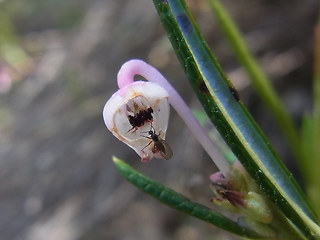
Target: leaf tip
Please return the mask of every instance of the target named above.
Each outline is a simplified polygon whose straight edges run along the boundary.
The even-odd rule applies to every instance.
[[[116,167],[119,171],[121,174],[126,175],[126,173],[131,172],[132,170],[130,166],[120,159],[114,156],[112,156],[112,159]]]
[[[124,162],[115,156],[112,156],[112,159],[114,163],[118,168],[120,164],[121,166],[121,162],[122,163]]]

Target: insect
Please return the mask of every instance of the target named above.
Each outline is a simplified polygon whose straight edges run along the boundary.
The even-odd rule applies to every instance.
[[[142,110],[135,115],[133,116],[128,116],[129,123],[131,124],[132,128],[128,130],[128,132],[134,129],[134,133],[138,128],[142,126],[147,122],[153,121],[153,115],[152,117],[153,110],[150,106],[147,110]]]
[[[155,155],[155,153],[159,153],[163,159],[164,158],[166,160],[170,159],[173,155],[173,153],[171,149],[165,140],[161,139],[160,135],[161,131],[157,135],[154,129],[151,124],[151,128],[147,133],[151,136],[142,136],[152,140],[140,151],[142,151],[151,144],[153,143],[153,146],[152,151]]]

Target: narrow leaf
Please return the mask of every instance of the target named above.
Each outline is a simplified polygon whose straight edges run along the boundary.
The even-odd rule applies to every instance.
[[[180,0],[154,0],[155,5],[161,20],[168,34],[168,37],[191,84],[198,97],[209,117],[227,143],[251,176],[270,199],[284,214],[289,220],[293,222],[308,239],[315,239],[320,237],[320,229],[314,219],[314,214],[307,203],[300,188],[292,176],[279,159],[261,131],[247,111],[240,100],[236,90],[227,78],[206,44],[199,31],[184,1]]]
[[[303,161],[300,142],[299,135],[292,120],[283,104],[269,80],[249,50],[237,27],[219,0],[209,0],[209,2],[220,27],[224,33],[228,40],[237,58],[242,65],[249,76],[252,83],[259,96],[270,110],[281,129],[285,135],[294,153],[295,157],[299,160],[299,165]]]
[[[314,115],[315,119],[317,122],[317,124],[320,124],[320,9],[318,15],[318,20],[317,24],[315,28],[315,40],[314,59],[314,71],[313,88],[314,94],[313,92],[315,104],[314,105]]]
[[[320,191],[319,193],[320,185],[320,175],[317,170],[319,170],[314,166],[319,166],[320,162],[320,150],[319,146],[320,140],[320,11],[319,9],[317,26],[315,28],[315,34],[314,65],[313,93],[314,101],[313,117],[309,120],[311,127],[310,136],[306,136],[303,140],[308,141],[303,145],[306,146],[309,142],[310,146],[305,147],[305,149],[310,149],[310,153],[305,151],[308,155],[309,159],[306,159],[305,165],[310,164],[304,167],[310,171],[304,172],[304,176],[309,180],[307,183],[308,192],[312,201],[314,204],[316,212],[320,215],[320,208],[319,204],[320,198]],[[306,137],[309,137],[307,140]]]
[[[262,236],[252,230],[240,226],[235,222],[229,219],[217,212],[197,203],[191,201],[187,198],[171,189],[143,175],[132,168],[127,164],[115,157],[112,158],[116,166],[123,176],[131,183],[145,192],[169,206],[176,209],[207,222],[217,226],[225,230],[243,237],[254,238],[262,238]]]

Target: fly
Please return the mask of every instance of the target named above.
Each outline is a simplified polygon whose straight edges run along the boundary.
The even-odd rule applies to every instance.
[[[160,130],[159,134],[156,134],[151,124],[151,129],[147,132],[150,136],[151,137],[144,136],[142,136],[152,140],[140,151],[142,151],[152,143],[153,143],[153,146],[152,151],[155,155],[155,153],[159,153],[163,159],[164,158],[166,160],[170,159],[173,155],[173,153],[171,149],[164,139],[163,140],[160,136],[161,131]]]

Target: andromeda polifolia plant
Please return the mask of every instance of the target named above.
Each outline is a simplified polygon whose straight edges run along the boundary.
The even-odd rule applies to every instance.
[[[139,156],[142,162],[149,162],[153,157],[168,160],[174,155],[166,138],[170,108],[171,104],[220,170],[209,177],[210,186],[212,193],[211,203],[218,211],[196,203],[131,168],[128,164],[115,157],[113,159],[117,167],[127,180],[142,190],[170,206],[240,236],[252,239],[320,239],[320,229],[316,215],[296,181],[280,160],[262,132],[247,111],[236,90],[223,71],[202,37],[196,24],[183,0],[154,0],[155,7],[183,69],[189,81],[209,118],[233,153],[232,161],[215,156],[220,144],[215,145],[208,132],[199,123],[181,97],[158,70],[141,60],[135,59],[124,63],[119,72],[117,81],[119,89],[109,100],[104,107],[103,116],[106,125],[113,135],[133,149]],[[230,40],[236,54],[246,69],[264,100],[278,121],[292,146],[295,150],[296,157],[301,162],[304,156],[304,148],[300,145],[297,131],[272,87],[245,46],[240,34],[224,9],[217,0],[209,1],[224,31]],[[231,211],[236,217],[235,221],[223,215],[222,211]],[[148,81],[134,81],[135,74],[143,77]]]

